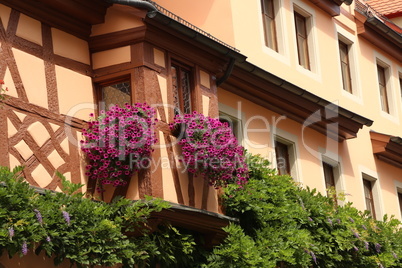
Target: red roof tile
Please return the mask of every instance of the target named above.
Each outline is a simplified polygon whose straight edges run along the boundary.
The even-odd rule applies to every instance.
[[[402,0],[366,0],[365,2],[368,4],[378,12],[386,16],[397,13],[402,13]]]

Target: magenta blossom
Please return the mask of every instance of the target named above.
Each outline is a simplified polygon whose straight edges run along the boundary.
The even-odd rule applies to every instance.
[[[239,145],[237,140],[228,124],[220,122],[219,119],[210,118],[194,111],[192,114],[178,115],[174,118],[174,123],[169,126],[173,130],[181,129],[179,144],[182,150],[182,157],[181,161],[186,167],[188,172],[201,176],[209,182],[209,184],[216,187],[225,186],[229,183],[235,183],[242,185],[246,183],[248,179],[248,168],[245,159],[243,147]]]
[[[115,186],[125,185],[135,171],[145,167],[141,165],[148,162],[151,156],[153,150],[152,146],[157,140],[153,129],[156,122],[154,109],[144,103],[138,103],[133,105],[126,104],[125,107],[113,106],[107,111],[101,111],[99,116],[96,120],[88,122],[88,128],[84,129],[82,133],[85,139],[81,143],[82,150],[88,157],[89,163],[86,167],[86,175],[91,179],[97,179],[101,184],[111,184]]]

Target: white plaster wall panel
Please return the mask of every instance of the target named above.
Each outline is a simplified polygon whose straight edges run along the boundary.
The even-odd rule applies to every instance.
[[[18,24],[18,29],[17,27],[16,35],[27,40],[39,45],[42,45],[42,37],[41,22],[25,15],[21,13],[20,18]]]
[[[202,85],[207,88],[210,88],[211,87],[210,82],[210,75],[204,71],[201,70],[200,73],[200,81],[201,85]]]
[[[26,117],[26,114],[15,111],[14,110],[14,114],[17,115],[18,119],[19,118],[21,122],[22,123]]]
[[[134,200],[139,200],[140,198],[139,194],[138,179],[138,173],[136,172],[131,179],[127,193],[126,197],[129,199]]]
[[[13,79],[10,72],[9,68],[7,66],[4,78],[4,83],[3,88],[8,88],[8,91],[6,92],[6,96],[7,95],[18,98],[18,95],[15,86],[13,82]]]
[[[158,80],[160,89],[161,91],[161,95],[164,108],[165,115],[168,116],[168,108],[169,110],[168,103],[168,98],[167,93],[168,95],[167,88],[167,82],[166,78],[159,75],[157,75]]]
[[[22,164],[11,154],[9,154],[10,170],[14,170],[12,169],[16,167],[16,166],[20,166]]]
[[[49,123],[50,126],[55,133],[59,128],[61,126],[51,123]]]
[[[203,114],[208,115],[209,115],[210,99],[210,97],[203,95],[202,96],[202,100]]]
[[[32,155],[32,152],[28,145],[26,144],[24,140],[21,140],[19,143],[14,146],[14,147],[19,153],[25,161],[29,159]]]
[[[32,176],[35,180],[38,183],[39,187],[45,188],[52,180],[52,178],[47,171],[43,166],[44,165],[39,164],[32,172]]]
[[[39,147],[42,147],[45,142],[50,139],[50,136],[45,127],[39,122],[35,122],[29,126],[27,130],[27,132],[29,132]]]
[[[90,59],[88,43],[85,41],[67,33],[54,28],[52,28],[53,46],[54,53],[61,56],[81,62],[85,64],[90,64]]]
[[[124,46],[126,47],[122,47],[95,53],[92,56],[93,64],[93,68],[96,69],[119,64],[124,63],[130,62],[131,60],[131,53],[130,46]]]
[[[17,130],[9,119],[7,119],[8,134],[8,138],[12,137],[13,136],[18,133],[18,130]]]
[[[166,200],[177,203],[178,201],[177,197],[177,193],[175,189],[175,185],[169,160],[168,153],[166,147],[166,146],[161,145],[159,151],[160,149],[160,159],[154,159],[155,162],[156,160],[156,167],[160,166],[162,171],[163,193],[163,198]],[[164,136],[162,131],[159,131],[159,139],[160,143],[164,143]]]
[[[60,109],[60,114],[65,114],[85,120],[89,120],[89,114],[94,112],[94,104],[93,87],[92,82],[90,77],[80,74],[68,69],[56,65],[56,75],[58,83],[58,93]]]
[[[55,149],[48,157],[48,159],[51,163],[55,169],[58,169],[61,165],[65,163],[65,161],[63,159]]]
[[[45,69],[43,60],[29,54],[13,48],[12,50],[14,55],[19,71],[29,102],[45,108],[48,108],[47,92],[45,74]]]
[[[69,155],[70,153],[69,146],[69,142],[68,138],[65,138],[60,144],[61,148],[65,151],[64,152]]]
[[[0,4],[0,17],[3,25],[6,30],[8,26],[8,23],[11,11],[11,8],[8,7],[4,5]]]

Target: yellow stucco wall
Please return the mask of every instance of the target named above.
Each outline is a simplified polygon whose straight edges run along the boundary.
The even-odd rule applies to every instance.
[[[275,168],[276,162],[273,140],[276,135],[289,140],[294,143],[296,160],[291,172],[294,179],[302,185],[315,188],[323,194],[326,193],[322,162],[330,160],[331,165],[336,162],[340,172],[337,182],[337,190],[346,194],[346,201],[353,202],[356,207],[361,210],[365,209],[364,193],[362,183],[363,174],[375,178],[376,182],[377,203],[376,212],[379,219],[386,213],[400,216],[395,184],[402,188],[402,174],[401,170],[374,158],[368,127],[359,131],[358,138],[339,143],[310,128],[303,129],[303,125],[292,120],[282,116],[222,89],[218,90],[219,103],[230,107],[242,114],[242,120],[244,135],[243,144],[248,151],[254,154],[259,154],[265,157],[272,163],[272,167]]]
[[[235,43],[232,24],[232,15],[231,0],[191,0],[193,1],[183,0],[172,1],[168,0],[156,0],[155,2],[170,11],[212,35],[217,37],[228,44],[233,46]],[[247,3],[251,1],[243,1]]]

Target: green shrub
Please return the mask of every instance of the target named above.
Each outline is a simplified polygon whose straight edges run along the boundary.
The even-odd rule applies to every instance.
[[[214,262],[233,267],[245,267],[243,263],[247,262],[249,256],[258,256],[254,261],[249,263],[246,267],[396,267],[401,267],[400,255],[402,257],[402,234],[399,221],[385,216],[383,221],[376,221],[366,213],[358,211],[349,202],[342,206],[337,205],[333,199],[322,195],[315,190],[301,188],[290,177],[277,175],[268,167],[269,162],[257,156],[249,156],[249,167],[251,171],[249,182],[242,189],[233,184],[226,188],[223,198],[227,215],[239,218],[242,231],[232,226],[225,229],[230,234],[225,243],[213,250],[216,256],[210,257]],[[243,261],[238,264],[226,261],[238,257],[240,253],[243,257]]]

